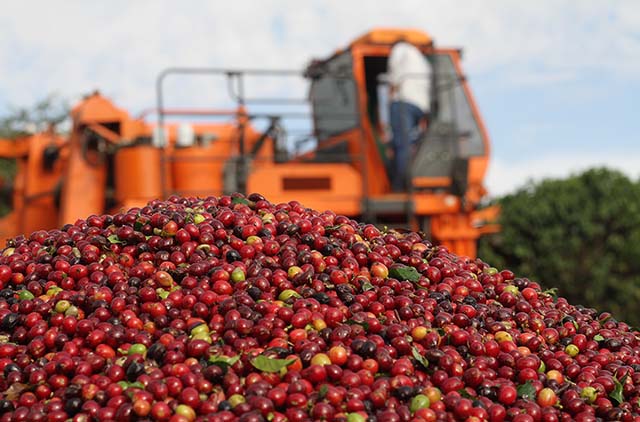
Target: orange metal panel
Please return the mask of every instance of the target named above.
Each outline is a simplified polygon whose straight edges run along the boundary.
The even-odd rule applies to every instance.
[[[468,184],[468,189],[466,195],[467,201],[472,204],[478,204],[483,197],[487,194],[486,188],[484,186],[484,176],[486,172],[488,164],[488,156],[483,156],[481,157],[473,157],[469,159]]]
[[[13,183],[13,213],[16,215],[14,231],[14,235],[20,233],[22,230],[24,218],[24,213],[25,201],[24,199],[27,182],[27,178],[26,159],[19,159],[17,162],[17,168]]]
[[[27,178],[24,193],[25,208],[21,216],[22,221],[21,230],[24,234],[39,230],[55,227],[57,223],[57,216],[55,204],[55,195],[54,191],[63,171],[63,163],[59,160],[50,171],[44,168],[43,155],[45,148],[51,145],[59,145],[63,142],[57,137],[50,134],[37,134],[32,137],[29,143],[29,155],[26,166],[26,172]]]
[[[117,133],[111,130],[100,124],[94,124],[90,124],[86,127],[94,132],[99,136],[104,139],[110,142],[115,143],[119,142],[121,140],[121,136]]]
[[[230,124],[220,124],[216,125],[194,125],[194,133],[201,135],[207,133],[215,135],[215,139],[207,146],[195,146],[182,148],[172,147],[166,152],[172,181],[172,193],[189,196],[201,196],[220,195],[223,191],[223,175],[225,164],[230,157],[237,155],[238,147],[238,138],[239,132],[237,126]],[[245,130],[246,147],[249,151],[255,141],[255,132]],[[174,126],[169,129],[174,131],[178,128]],[[174,132],[170,135],[175,136]]]
[[[85,124],[105,122],[118,122],[131,119],[127,112],[117,107],[109,100],[96,92],[84,98],[84,99],[71,110],[71,115],[76,124]]]
[[[21,138],[15,141],[2,142],[3,149],[0,155],[7,157],[14,157],[17,161],[17,171],[13,181],[13,209],[11,214],[0,220],[0,237],[5,240],[21,233],[28,233],[36,230],[53,228],[57,225],[57,214],[54,199],[54,190],[61,176],[64,158],[63,153],[52,168],[45,168],[43,161],[43,151],[52,144],[60,148],[64,143],[63,139],[50,132],[45,132]]]
[[[350,45],[352,47],[364,44],[392,44],[398,41],[404,41],[418,45],[427,45],[432,43],[432,37],[425,32],[417,29],[378,28],[375,28],[354,40]]]
[[[71,135],[69,157],[65,174],[65,182],[62,191],[59,224],[73,223],[78,219],[94,214],[102,214],[104,210],[107,172],[104,164],[95,166],[88,163],[82,155],[81,147],[82,135],[77,128]]]
[[[494,205],[472,212],[471,215],[471,222],[479,231],[482,235],[487,234],[499,233],[502,227],[497,223],[501,210],[500,205]]]
[[[361,178],[357,171],[350,165],[333,163],[322,164],[310,163],[291,163],[281,164],[263,163],[255,168],[249,177],[247,191],[262,193],[274,203],[296,200],[311,208],[321,210],[330,209],[340,214],[355,216],[361,213],[360,202],[362,197]],[[329,179],[329,183],[323,182],[317,184],[315,189],[297,189],[297,184],[285,184],[285,179],[292,180],[297,178],[303,180],[324,180]]]
[[[0,219],[0,249],[6,245],[6,240],[7,240],[19,234],[18,225],[18,214],[14,211]]]
[[[446,187],[451,186],[452,181],[450,177],[417,177],[413,179],[413,185],[419,188],[423,188]]]
[[[6,139],[0,139],[0,157],[7,158],[15,158],[22,157],[28,154],[29,147],[28,142],[31,137],[27,137],[14,140]]]
[[[502,226],[498,224],[486,224],[477,228],[478,232],[482,235],[486,235],[493,234],[501,232],[502,228]]]
[[[431,230],[433,239],[455,253],[460,255],[474,258],[476,255],[476,245],[480,234],[478,230],[472,226],[469,214],[464,214],[441,214],[433,216],[431,223]]]
[[[121,122],[120,132],[122,139],[126,139],[130,140],[135,139],[139,137],[150,137],[152,134],[152,130],[150,126],[144,121],[140,119],[130,120],[128,119]]]
[[[460,211],[460,202],[459,198],[448,193],[429,193],[419,192],[414,194],[415,209],[416,215],[431,215],[443,213],[455,213]]]
[[[114,170],[115,198],[118,203],[123,203],[130,200],[145,202],[162,197],[161,150],[149,145],[140,145],[138,146],[119,149],[116,153],[114,159]]]
[[[218,195],[222,194],[223,184],[222,178],[225,161],[229,154],[229,143],[221,143],[216,145],[205,148],[199,147],[180,148],[174,150],[171,156],[171,169],[173,184],[173,192],[180,195],[193,196],[201,196]]]
[[[496,222],[500,215],[501,209],[498,205],[494,205],[478,210],[474,211],[471,215],[473,221],[492,222]]]

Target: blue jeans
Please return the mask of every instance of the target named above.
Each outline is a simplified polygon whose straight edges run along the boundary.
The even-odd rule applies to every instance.
[[[420,108],[413,104],[400,101],[393,101],[390,107],[390,123],[392,131],[392,146],[394,154],[391,176],[392,189],[395,191],[405,191],[407,188],[407,172],[410,161],[411,145],[416,142],[419,122],[424,117],[424,113]]]

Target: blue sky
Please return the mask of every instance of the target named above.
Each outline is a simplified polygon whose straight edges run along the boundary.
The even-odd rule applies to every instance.
[[[292,0],[171,2],[170,1],[25,1],[5,3],[0,20],[0,113],[9,105],[26,106],[52,92],[72,101],[97,88],[133,114],[154,105],[154,78],[164,67],[181,65],[190,66],[301,68],[313,57],[324,57],[372,27],[414,27],[429,32],[440,45],[464,48],[464,67],[492,139],[492,162],[486,185],[494,196],[510,191],[532,179],[565,175],[596,165],[606,165],[623,170],[633,178],[640,176],[640,160],[638,99],[640,95],[640,1],[576,1],[546,0],[519,2],[504,0],[472,1],[414,0],[387,2],[377,5],[369,1],[296,1]],[[221,101],[218,88],[210,84],[175,80],[169,87],[177,103],[211,105]],[[256,87],[265,93],[286,89],[284,84],[263,84]]]

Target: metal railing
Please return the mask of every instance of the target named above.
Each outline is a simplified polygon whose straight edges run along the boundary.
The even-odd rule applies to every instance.
[[[303,72],[293,70],[238,69],[176,67],[167,69],[160,73],[156,81],[156,108],[142,113],[141,118],[156,113],[161,145],[167,145],[165,129],[169,117],[184,118],[191,117],[214,118],[231,118],[237,123],[237,139],[233,141],[237,147],[237,178],[239,191],[245,192],[248,173],[248,162],[258,159],[271,160],[277,162],[287,161],[290,157],[292,146],[295,156],[300,153],[299,147],[318,141],[312,112],[301,109],[312,105],[313,98],[303,98],[276,96],[255,96],[247,95],[247,79],[269,77],[301,79],[307,77]],[[168,77],[178,75],[199,75],[225,78],[228,98],[235,103],[235,108],[219,109],[187,108],[189,109],[166,107],[167,98],[165,87]],[[249,122],[255,122],[259,120],[267,120],[267,128],[251,149],[247,148],[245,130]],[[266,137],[275,134],[274,141],[277,145],[272,155],[264,154],[261,159],[256,157]],[[341,113],[324,113],[322,117],[330,119],[354,119],[357,115],[357,109],[352,116]],[[283,121],[297,121],[302,123],[293,126],[300,126],[307,122],[308,130],[297,128],[283,128]],[[359,159],[347,154],[335,154],[335,162],[355,161]],[[204,160],[227,160],[231,157],[217,157],[207,156]],[[265,108],[270,105],[272,109],[265,112],[255,111],[252,107]],[[168,190],[164,183],[165,177],[163,173],[163,192],[166,197]],[[162,157],[163,163],[171,159],[163,151]],[[272,110],[283,106],[294,109],[275,111]],[[294,136],[293,145],[289,146],[290,136]],[[322,99],[315,98],[315,104],[322,103]],[[343,74],[334,77],[348,79]],[[364,154],[360,162],[365,163]],[[164,164],[161,171],[165,171]]]

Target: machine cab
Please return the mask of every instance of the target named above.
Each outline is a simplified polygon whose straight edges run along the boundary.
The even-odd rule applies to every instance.
[[[305,72],[311,81],[310,92],[314,129],[319,144],[313,155],[313,161],[349,161],[362,170],[368,179],[364,185],[370,195],[374,196],[390,193],[390,179],[389,153],[390,129],[388,123],[389,96],[388,87],[381,76],[386,73],[389,55],[393,44],[400,40],[411,43],[423,53],[432,67],[431,88],[431,113],[426,127],[415,147],[408,177],[411,191],[443,190],[475,202],[485,193],[481,183],[486,170],[489,145],[487,135],[460,66],[460,50],[436,48],[430,36],[418,30],[379,29],[371,31],[353,41],[347,49],[337,51],[327,59],[313,61]]]

